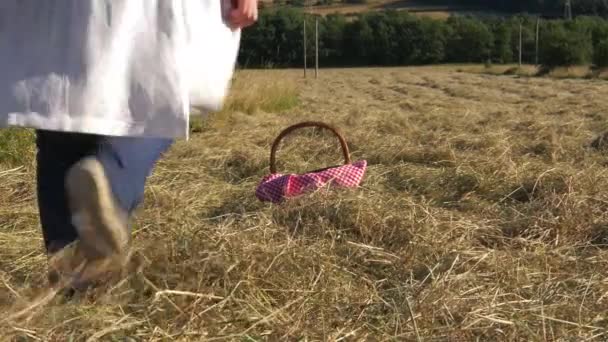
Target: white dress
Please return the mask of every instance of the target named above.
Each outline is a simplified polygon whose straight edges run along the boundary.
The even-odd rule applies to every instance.
[[[17,126],[40,129],[120,136],[154,136],[175,138],[188,137],[188,124],[191,106],[198,106],[210,110],[218,109],[222,105],[230,84],[239,47],[240,32],[231,30],[223,21],[223,11],[227,10],[220,0],[0,0],[0,127]]]

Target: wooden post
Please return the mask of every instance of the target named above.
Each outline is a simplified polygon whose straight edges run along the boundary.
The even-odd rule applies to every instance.
[[[568,20],[572,20],[572,13],[571,0],[566,0],[565,3],[565,19]]]
[[[307,75],[307,44],[306,25],[306,18],[304,18],[303,31],[303,48],[304,68],[304,76],[306,79]]]
[[[316,18],[315,25],[315,78],[318,78],[319,60],[319,36],[318,32],[319,26],[318,18]]]
[[[541,17],[537,18],[536,29],[536,41],[535,39],[536,47],[535,62],[538,67],[539,63],[539,38],[540,22],[540,18]]]
[[[522,24],[520,21],[519,32],[519,68],[523,67],[522,66],[522,31],[523,29]]]

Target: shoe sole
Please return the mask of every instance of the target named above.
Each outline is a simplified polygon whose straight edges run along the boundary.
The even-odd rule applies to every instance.
[[[66,184],[72,216],[72,221],[77,231],[82,249],[86,257],[92,260],[106,258],[116,254],[122,253],[128,242],[126,222],[121,216],[113,200],[111,188],[105,174],[103,167],[96,158],[85,158],[71,168],[67,175]]]

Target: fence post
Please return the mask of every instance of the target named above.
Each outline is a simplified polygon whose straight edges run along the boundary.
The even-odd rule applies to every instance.
[[[319,36],[318,32],[319,24],[318,18],[317,16],[315,23],[315,78],[318,78],[319,60]]]
[[[539,63],[539,38],[540,22],[540,18],[541,17],[537,18],[536,29],[536,39],[535,44],[536,42],[536,47],[535,62],[538,67]]]
[[[522,28],[523,30],[521,21],[520,23],[519,30],[519,68],[523,67],[522,66]]]
[[[304,16],[303,31],[303,49],[304,69],[304,76],[306,79],[307,75],[307,44],[306,25],[306,19]]]

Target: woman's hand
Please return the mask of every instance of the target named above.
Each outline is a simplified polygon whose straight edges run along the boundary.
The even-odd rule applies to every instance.
[[[258,0],[232,0],[233,8],[231,12],[229,17],[231,25],[233,29],[241,29],[250,26],[256,22],[258,18]]]

